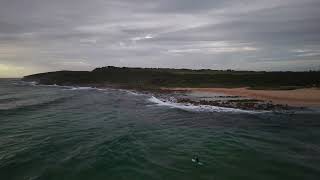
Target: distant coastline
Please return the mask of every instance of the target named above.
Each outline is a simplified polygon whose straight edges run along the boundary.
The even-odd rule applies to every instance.
[[[125,89],[134,89],[140,91],[147,91],[159,94],[170,94],[188,92],[222,93],[228,96],[238,96],[248,98],[244,100],[212,100],[208,101],[202,100],[194,100],[183,98],[177,99],[177,102],[200,105],[210,105],[251,110],[284,110],[293,109],[296,107],[307,107],[320,106],[320,71],[298,72],[273,72],[237,71],[227,70],[223,71],[206,69],[202,70],[176,69],[138,68],[123,68],[108,66],[109,67],[98,68],[92,71],[62,71],[37,74],[26,76],[21,80],[28,81],[34,81],[40,84],[50,85],[73,86],[109,87]]]

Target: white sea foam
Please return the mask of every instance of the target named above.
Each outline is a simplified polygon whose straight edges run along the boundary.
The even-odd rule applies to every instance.
[[[13,83],[15,85],[26,85],[35,86],[39,84],[35,81],[29,81],[31,82],[27,81],[21,81]]]
[[[137,91],[127,90],[120,89],[120,91],[125,92],[128,94],[136,96],[140,96],[144,95],[144,94],[136,92]]]
[[[43,87],[52,87],[61,88],[65,88],[65,90],[70,90],[77,87],[72,86],[64,86],[55,84],[51,85],[37,84],[34,86]]]
[[[136,96],[143,95],[136,92],[131,91],[127,91],[127,93],[132,95]]]
[[[61,86],[56,84],[50,85],[43,85],[39,84],[35,86],[46,87],[52,87],[65,88],[74,88],[71,86]]]
[[[91,87],[73,87],[70,89],[66,89],[69,90],[97,90],[97,88]]]
[[[160,106],[168,106],[168,107],[181,109],[189,111],[204,112],[237,112],[250,113],[254,113],[254,111],[250,111],[232,108],[220,107],[216,106],[204,105],[195,105],[188,103],[177,103],[169,100],[159,99],[153,96],[147,100],[154,103]]]
[[[69,90],[73,91],[82,90],[95,90],[102,91],[115,90],[125,92],[131,95],[137,96],[144,95],[144,94],[129,90],[122,89],[104,88],[88,87],[82,86],[84,87],[78,86],[67,86],[59,85],[55,84],[51,85],[38,84],[37,82],[32,82],[22,81],[18,83],[14,83],[12,84],[19,85],[29,85],[43,87],[51,87],[66,88],[63,90]]]

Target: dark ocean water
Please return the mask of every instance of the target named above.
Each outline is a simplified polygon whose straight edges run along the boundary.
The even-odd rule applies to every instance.
[[[0,180],[28,179],[37,180],[60,180],[133,179],[142,180],[163,179],[167,180],[176,179],[204,179],[217,180],[221,179],[268,180],[276,179],[283,180],[320,179],[320,111],[312,111],[300,112],[295,114],[234,112],[219,110],[173,108],[165,105],[160,106],[151,99],[151,95],[143,95],[121,90],[103,90],[84,88],[36,86],[21,83],[17,80],[0,80]],[[198,156],[202,165],[191,161],[193,156]]]

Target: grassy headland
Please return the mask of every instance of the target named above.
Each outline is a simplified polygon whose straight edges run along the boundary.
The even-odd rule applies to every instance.
[[[107,67],[98,68],[91,71],[61,71],[36,74],[24,77],[23,80],[30,81],[36,81],[42,84],[73,85],[115,86],[123,87],[127,88],[154,89],[161,87],[191,87],[195,88],[210,87],[222,87],[227,88],[248,87],[251,89],[273,89],[286,90],[313,87],[320,87],[320,71],[298,72],[273,72],[255,71],[209,70],[205,69],[201,70],[177,69],[153,68],[130,68],[109,66]]]

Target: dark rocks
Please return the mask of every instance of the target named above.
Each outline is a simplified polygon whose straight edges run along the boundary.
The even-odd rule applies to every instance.
[[[179,98],[175,101],[178,103],[181,103],[197,105],[206,105],[222,107],[233,108],[241,109],[246,110],[257,110],[276,111],[281,111],[295,109],[297,108],[286,105],[278,104],[274,104],[271,102],[266,102],[258,100],[253,99],[229,100],[192,100],[188,98]]]

